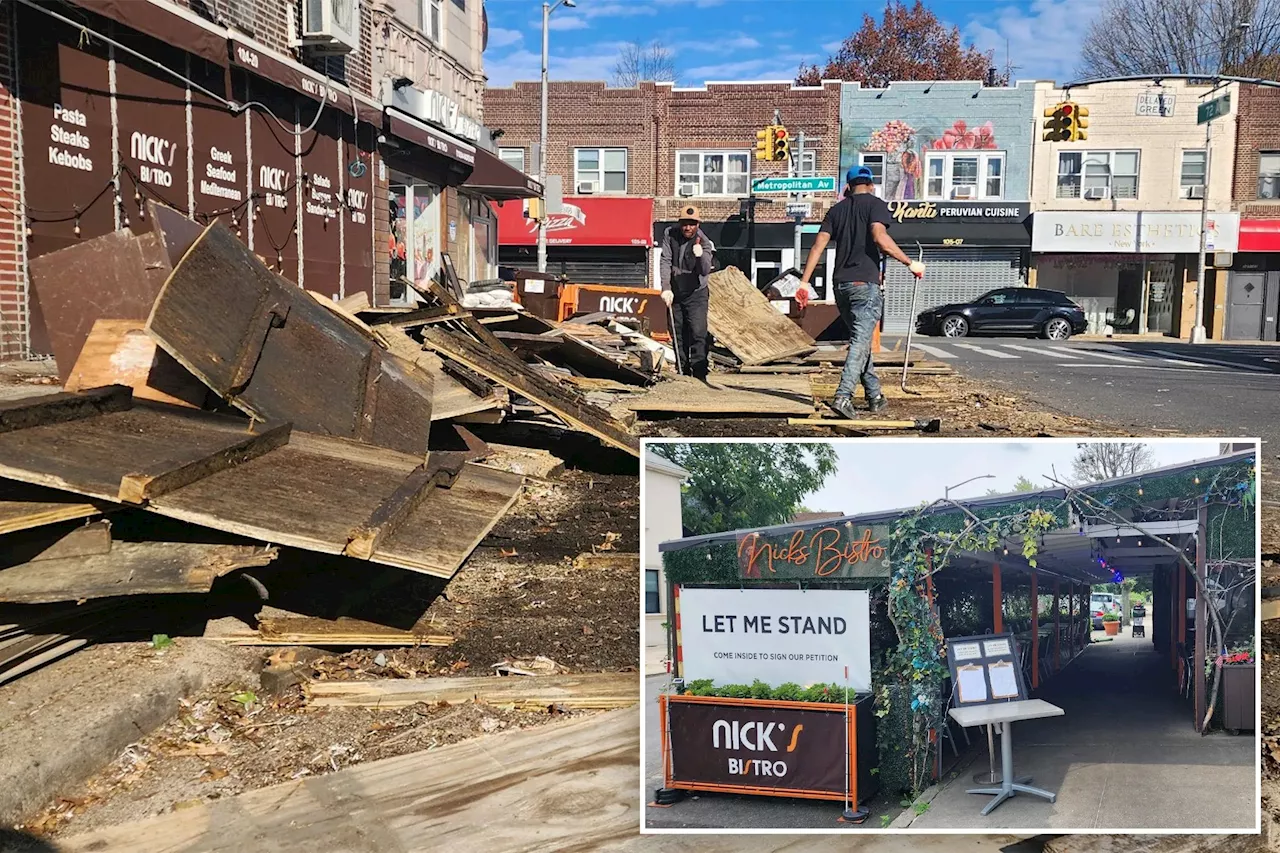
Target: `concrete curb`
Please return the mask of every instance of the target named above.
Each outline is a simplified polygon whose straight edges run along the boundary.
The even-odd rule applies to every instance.
[[[0,726],[0,821],[14,824],[46,804],[50,799],[91,777],[130,745],[172,718],[180,702],[210,684],[241,679],[244,684],[256,687],[257,677],[243,651],[197,640],[182,640],[161,658],[129,660],[108,670],[90,659],[77,662],[75,658],[99,652],[106,661],[107,647],[92,648],[14,682],[31,692],[40,691],[42,679],[52,683],[60,677],[70,677],[71,686],[64,684],[42,705]]]
[[[909,828],[918,817],[913,807],[917,803],[930,803],[942,790],[942,784],[934,784],[925,790],[910,806],[906,807],[896,819],[890,823],[889,828]]]

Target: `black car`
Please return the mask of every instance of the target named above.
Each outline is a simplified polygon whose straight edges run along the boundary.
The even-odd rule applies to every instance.
[[[1032,288],[1002,288],[985,294],[969,303],[945,305],[921,312],[916,319],[916,330],[922,333],[957,338],[973,333],[1016,333],[1024,335],[1038,335],[1051,340],[1062,341],[1085,331],[1088,324],[1083,309],[1074,303],[1062,292]]]

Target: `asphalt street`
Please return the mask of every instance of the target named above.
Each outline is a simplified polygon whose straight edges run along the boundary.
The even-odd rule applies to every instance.
[[[949,364],[964,376],[1010,390],[1051,409],[1157,435],[1164,431],[1237,437],[1261,437],[1265,442],[1280,440],[1280,346],[1261,344],[1189,344],[1171,339],[1150,341],[1076,340],[1061,343],[1019,338],[974,337],[955,339],[915,336],[913,346],[925,358]],[[905,348],[905,338],[885,338],[885,349]]]

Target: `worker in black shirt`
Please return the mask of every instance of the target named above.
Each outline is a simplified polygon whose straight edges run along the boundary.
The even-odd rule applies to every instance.
[[[858,384],[862,383],[869,410],[874,413],[885,408],[886,401],[874,369],[871,350],[874,332],[880,321],[884,301],[880,286],[882,253],[906,265],[918,281],[924,276],[924,264],[910,259],[887,233],[892,221],[887,204],[874,194],[874,176],[868,167],[855,167],[848,172],[845,198],[828,211],[808,257],[801,280],[807,285],[832,238],[837,244],[835,266],[831,277],[837,306],[850,332],[850,341],[847,358],[832,406],[842,417],[856,419],[852,398]]]

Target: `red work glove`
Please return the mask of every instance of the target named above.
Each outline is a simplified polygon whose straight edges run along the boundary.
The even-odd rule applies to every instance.
[[[797,291],[794,297],[801,310],[805,309],[809,301],[809,292],[807,287],[800,287]]]

